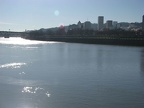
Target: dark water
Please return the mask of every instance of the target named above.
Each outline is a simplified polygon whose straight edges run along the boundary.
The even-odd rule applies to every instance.
[[[133,47],[115,46],[97,45],[66,43],[46,42],[28,41],[18,38],[0,38],[0,108],[144,108],[144,47]]]

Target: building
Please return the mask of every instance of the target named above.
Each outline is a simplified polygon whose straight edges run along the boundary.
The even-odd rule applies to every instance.
[[[103,30],[104,26],[104,17],[103,16],[99,16],[98,19],[98,30]]]
[[[79,21],[77,24],[78,28],[81,29],[82,29],[82,23]]]
[[[114,29],[118,29],[118,22],[117,21],[113,21],[113,27]]]
[[[106,28],[110,30],[113,29],[113,23],[112,25],[113,21],[112,20],[108,20],[106,23]]]
[[[84,24],[84,29],[86,30],[90,30],[91,28],[91,22],[90,21],[86,21]]]
[[[78,25],[74,24],[70,25],[69,24],[68,30],[78,29]]]
[[[143,14],[142,21],[142,29],[144,32],[144,16]]]
[[[93,30],[97,30],[98,24],[94,23],[95,24],[91,24],[91,29]]]

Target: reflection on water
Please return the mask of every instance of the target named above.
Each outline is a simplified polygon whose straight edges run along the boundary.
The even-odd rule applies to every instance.
[[[45,44],[50,43],[48,44],[55,43],[57,42],[47,42],[41,41],[27,40],[22,38],[16,37],[13,37],[9,38],[0,38],[0,44],[7,44],[20,45],[32,45],[41,44]],[[31,48],[30,46],[29,48]]]
[[[35,87],[24,87],[22,91],[22,93],[28,93],[35,94],[39,95],[44,94],[48,97],[50,97],[51,94],[47,91],[46,92],[44,88],[37,87],[33,88]]]
[[[11,69],[18,68],[22,68],[20,67],[27,64],[25,63],[10,63],[6,64],[0,65],[0,68],[13,68]]]
[[[39,47],[26,47],[24,48],[31,49],[37,49]]]
[[[140,60],[141,62],[141,66],[140,64],[142,72],[144,73],[144,48],[141,52]]]
[[[23,72],[18,73],[21,75],[25,75],[27,73]]]
[[[39,47],[29,46],[19,46],[15,45],[15,46],[10,47],[14,49],[20,48],[25,49],[37,49]]]
[[[141,75],[143,85],[144,85],[143,81],[144,83],[144,49],[141,50],[140,59],[140,63]]]

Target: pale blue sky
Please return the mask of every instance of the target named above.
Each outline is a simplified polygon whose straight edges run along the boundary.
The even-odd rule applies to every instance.
[[[0,31],[5,30],[11,29],[11,31],[24,31],[25,29],[30,30],[34,29],[47,28],[59,26],[61,24],[67,25],[71,24],[76,23],[80,20],[82,22],[86,21],[87,19],[93,23],[97,23],[98,16],[102,16],[101,15],[105,17],[105,23],[107,19],[108,20],[112,20],[120,22],[141,22],[142,20],[142,15],[144,15],[144,0],[0,0]]]

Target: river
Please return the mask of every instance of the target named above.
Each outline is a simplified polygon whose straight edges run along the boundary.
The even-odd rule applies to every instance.
[[[0,38],[0,108],[144,108],[144,47],[134,47],[105,45],[87,44],[70,43],[58,42],[47,42],[27,40],[19,38]]]

